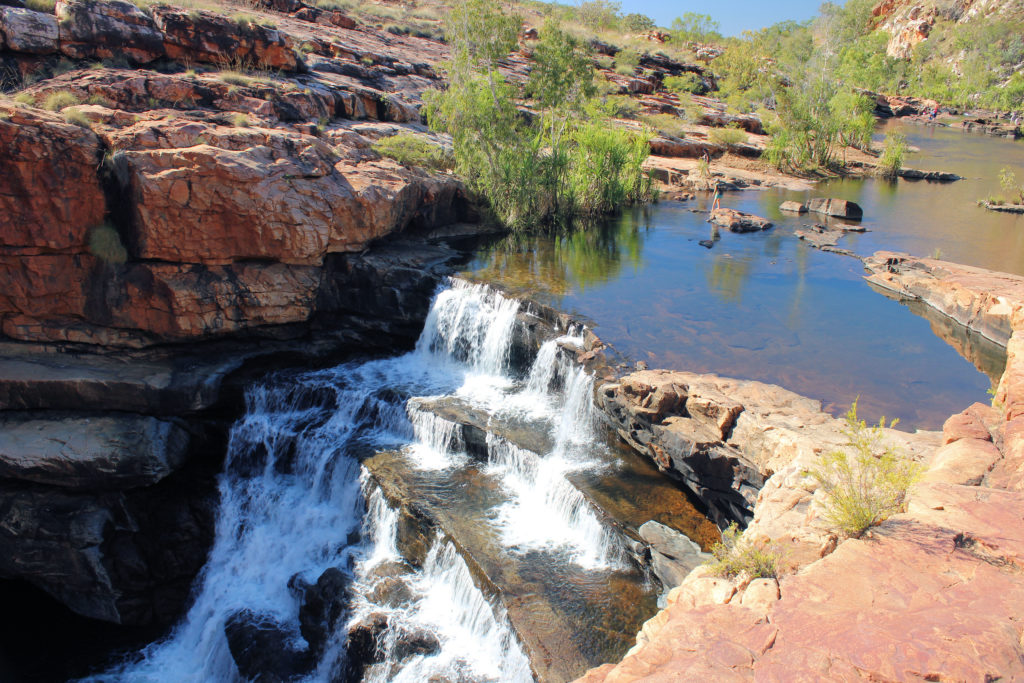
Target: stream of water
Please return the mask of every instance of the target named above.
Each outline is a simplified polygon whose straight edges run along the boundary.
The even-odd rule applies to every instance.
[[[509,349],[520,303],[485,287],[456,281],[437,295],[416,350],[400,357],[341,365],[331,369],[273,376],[247,390],[245,415],[232,428],[225,469],[219,480],[220,500],[215,541],[188,613],[170,635],[87,681],[243,681],[228,633],[241,614],[275,633],[282,649],[307,665],[302,680],[426,681],[530,681],[534,674],[523,643],[560,653],[573,673],[621,655],[642,620],[653,612],[657,589],[627,558],[620,535],[565,476],[576,471],[615,470],[615,458],[597,435],[592,414],[592,379],[558,350],[581,344],[571,333],[545,343],[531,366],[519,372],[509,366]],[[340,569],[346,584],[345,612],[322,643],[308,651],[302,628],[302,592],[296,589]],[[408,501],[432,517],[425,559],[403,556],[400,506]],[[365,670],[353,673],[347,638],[352,628],[376,621],[376,652]],[[452,408],[486,416],[486,457],[470,452]]]

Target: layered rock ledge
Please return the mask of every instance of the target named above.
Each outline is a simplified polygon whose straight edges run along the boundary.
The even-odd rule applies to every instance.
[[[886,434],[888,440],[924,466],[923,479],[911,489],[907,510],[872,528],[862,539],[840,539],[822,519],[822,495],[806,472],[837,435],[829,435],[828,416],[816,426],[801,424],[802,433],[766,424],[768,451],[780,457],[758,494],[746,535],[753,543],[770,543],[782,552],[782,572],[778,579],[734,580],[713,577],[700,566],[667,595],[668,606],[645,624],[635,646],[621,662],[596,668],[579,680],[589,683],[674,680],[1015,680],[1024,676],[1024,653],[1015,610],[1024,600],[1024,355],[1024,278],[900,254],[880,253],[866,260],[871,280],[903,296],[916,299],[1007,345],[1007,362],[992,405],[975,404],[946,421],[941,434]],[[666,406],[708,426],[697,402],[691,414],[686,402],[694,376],[657,371],[625,377],[608,395],[638,422],[647,420],[646,435],[669,429],[680,419],[656,413]],[[733,473],[756,462],[732,453]],[[734,381],[723,406],[736,397],[737,388],[752,384]],[[742,442],[735,434],[747,410],[740,412],[729,438]]]

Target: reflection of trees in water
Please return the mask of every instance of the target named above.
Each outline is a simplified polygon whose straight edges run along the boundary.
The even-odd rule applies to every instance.
[[[707,272],[710,289],[719,295],[724,302],[737,303],[742,302],[742,291],[745,284],[750,278],[752,274],[752,265],[749,258],[734,258],[724,255],[715,255],[711,268]]]
[[[591,286],[617,277],[625,264],[637,270],[642,262],[644,234],[649,226],[647,209],[636,209],[616,218],[542,235],[512,234],[495,244],[484,257],[485,265],[474,272],[477,277],[498,282],[513,289],[562,297],[575,288],[581,291]]]

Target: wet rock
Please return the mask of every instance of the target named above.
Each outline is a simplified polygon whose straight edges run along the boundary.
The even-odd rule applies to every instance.
[[[291,633],[271,615],[245,610],[240,610],[232,614],[225,623],[224,630],[231,654],[241,675],[248,680],[264,681],[271,683],[296,680],[310,670],[315,661],[308,651],[295,648],[296,635]]]
[[[148,417],[126,415],[101,417],[71,417],[43,419],[28,417],[0,416],[0,478],[28,481],[79,490],[124,489],[155,483],[180,467],[185,462],[189,436],[179,423]]]
[[[384,577],[376,584],[370,594],[369,599],[375,604],[390,607],[398,607],[409,603],[415,595],[407,582],[399,577]]]
[[[795,201],[786,201],[780,204],[779,209],[782,211],[790,212],[799,214],[807,212],[807,207],[802,203]]]
[[[341,680],[354,682],[363,680],[363,672],[371,665],[382,661],[381,641],[383,635],[388,628],[390,622],[386,614],[374,612],[365,616],[349,628],[346,641],[346,663]]]
[[[989,210],[1000,212],[1016,214],[1024,214],[1024,204],[1008,204],[994,203],[986,200],[981,203],[983,207]]]
[[[916,169],[906,168],[901,168],[897,173],[898,177],[910,180],[923,180],[933,182],[952,182],[963,179],[961,176],[953,173],[934,171],[924,171]]]
[[[439,638],[433,633],[423,628],[416,628],[411,630],[404,630],[397,635],[391,654],[396,660],[400,661],[413,656],[429,656],[441,650],[441,644]]]
[[[144,64],[164,56],[163,35],[157,28],[152,18],[134,5],[123,0],[60,0],[56,5],[55,12],[60,24],[60,48],[64,54],[74,59],[108,59],[122,56],[135,64]]]
[[[807,205],[809,211],[836,217],[858,220],[863,217],[863,209],[857,204],[847,200],[840,199],[818,198],[812,198]]]
[[[300,631],[314,653],[318,653],[322,651],[340,618],[347,612],[350,599],[349,590],[350,578],[338,568],[329,568],[320,576],[315,584],[302,587],[302,598],[299,610]]]
[[[0,43],[8,50],[14,52],[44,55],[58,52],[58,20],[52,15],[16,7],[0,7]]]
[[[711,240],[699,240],[698,244],[710,250],[715,245],[715,241]]]
[[[755,215],[731,209],[722,208],[713,210],[710,218],[711,222],[735,232],[739,233],[761,231],[772,227],[772,223],[766,219]]]
[[[680,585],[689,573],[703,562],[707,555],[701,551],[700,546],[678,531],[652,520],[645,523],[638,530],[641,538],[650,545],[651,557],[651,569],[665,587],[670,588]]]

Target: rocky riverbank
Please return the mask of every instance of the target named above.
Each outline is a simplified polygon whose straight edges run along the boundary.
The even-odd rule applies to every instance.
[[[1024,552],[1024,392],[1024,278],[884,251],[866,260],[869,280],[903,296],[916,299],[1007,347],[1007,360],[992,406],[975,404],[948,419],[940,434],[886,432],[887,440],[926,468],[922,480],[913,488],[906,511],[887,520],[860,539],[840,539],[822,519],[822,494],[806,474],[823,451],[843,445],[832,417],[815,413],[814,403],[796,396],[781,402],[776,389],[752,383],[663,371],[635,373],[600,389],[617,425],[630,415],[623,437],[693,487],[704,485],[686,460],[718,462],[735,500],[754,498],[746,538],[781,551],[783,570],[778,579],[730,581],[696,568],[667,596],[668,607],[646,623],[625,660],[590,671],[581,681],[668,680],[685,671],[687,677],[714,679],[799,678],[859,679],[868,676],[889,680],[1013,678],[1024,674],[1024,656],[1012,606],[1024,599],[1021,569]],[[773,409],[768,419],[749,409],[752,395],[788,409]],[[718,392],[717,410],[706,409],[708,386]],[[714,431],[702,440],[691,435]]]

